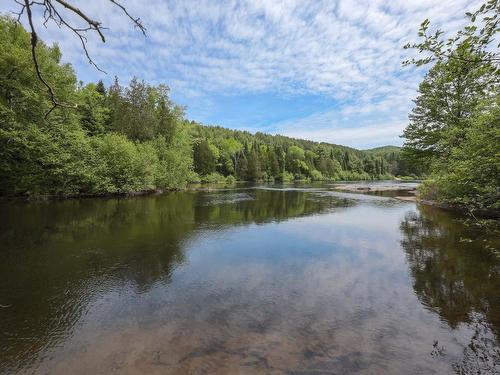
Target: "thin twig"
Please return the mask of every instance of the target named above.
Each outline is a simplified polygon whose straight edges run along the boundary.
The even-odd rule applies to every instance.
[[[36,47],[38,43],[38,37],[33,20],[32,8],[35,6],[43,7],[43,26],[47,28],[47,23],[51,20],[59,27],[65,27],[72,31],[78,38],[84,51],[86,57],[91,65],[101,72],[105,73],[93,60],[90,55],[87,46],[88,41],[85,33],[92,31],[96,32],[103,43],[107,42],[103,32],[107,27],[103,27],[101,22],[91,18],[83,11],[66,0],[14,0],[21,8],[19,12],[13,12],[17,17],[16,25],[20,23],[23,14],[26,14],[31,32],[31,52],[36,74],[38,78],[47,89],[52,106],[45,116],[46,117],[57,107],[71,107],[75,109],[76,105],[69,105],[58,101],[53,89],[43,76],[42,74],[37,56]],[[86,23],[87,27],[77,27],[72,25],[67,21],[56,7],[55,2],[77,16]],[[139,28],[142,34],[146,36],[146,29],[139,18],[134,18],[122,4],[115,0],[108,0],[114,5],[121,9],[126,16],[134,23],[135,27]]]
[[[136,19],[131,16],[125,7],[116,1],[114,0],[110,0],[110,2],[121,8],[124,13],[134,22],[135,26],[139,28],[145,37],[146,35],[146,29],[142,23],[143,22],[139,19],[141,18],[136,18]]]
[[[52,112],[55,107],[62,105],[56,100],[54,92],[51,86],[46,82],[41,73],[39,66],[36,52],[36,48],[38,40],[38,38],[33,22],[32,17],[31,4],[29,0],[25,0],[25,6],[29,24],[31,31],[31,52],[36,74],[41,82],[45,85],[48,91],[53,106],[45,115],[46,119],[51,112]]]

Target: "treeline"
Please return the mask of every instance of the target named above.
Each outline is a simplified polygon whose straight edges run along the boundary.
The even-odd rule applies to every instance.
[[[362,180],[391,178],[395,175],[407,175],[417,172],[407,166],[401,158],[400,148],[395,147],[385,150],[362,151],[343,146],[329,144],[291,138],[278,135],[273,136],[261,133],[252,134],[248,132],[210,126],[205,126],[191,122],[194,127],[194,170],[206,181],[216,181],[228,176],[232,176],[237,179],[250,181],[261,180],[287,181],[294,180]]]
[[[61,63],[61,52],[57,46],[50,47],[40,42],[37,47],[38,64],[44,79],[53,90],[58,106],[54,108],[46,87],[36,74],[32,59],[29,33],[8,17],[0,17],[0,195],[97,195],[179,188],[196,181],[273,180],[285,181],[300,179],[374,179],[415,172],[406,167],[398,150],[365,152],[346,147],[262,134],[256,134],[200,125],[186,120],[183,109],[171,101],[168,87],[164,85],[153,86],[135,78],[126,86],[122,86],[117,78],[109,88],[101,82],[84,85],[79,82],[71,66]]]

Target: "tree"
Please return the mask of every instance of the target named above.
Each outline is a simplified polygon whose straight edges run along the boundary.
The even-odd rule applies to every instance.
[[[196,172],[202,175],[207,175],[215,171],[215,163],[216,161],[209,144],[207,140],[202,140],[194,144],[194,155],[193,153],[194,168]]]
[[[419,95],[415,101],[415,106],[410,115],[410,122],[404,132],[405,142],[403,150],[409,160],[423,165],[432,172],[432,179],[426,182],[422,189],[422,195],[427,198],[465,206],[472,210],[478,208],[497,208],[500,197],[498,189],[498,151],[500,115],[498,98],[500,94],[500,59],[498,49],[490,46],[499,30],[500,3],[496,0],[489,0],[473,13],[466,13],[472,23],[446,42],[441,39],[442,31],[438,30],[434,35],[428,36],[429,21],[425,20],[422,24],[419,33],[423,41],[404,47],[417,49],[424,57],[407,61],[418,66],[433,62],[434,64],[419,87]],[[475,25],[476,20],[482,17],[481,28]]]
[[[166,85],[152,86],[134,77],[127,88],[122,88],[119,84],[116,78],[115,83],[111,86],[107,98],[111,112],[110,119],[111,123],[110,127],[116,131],[124,134],[131,139],[136,140],[150,140],[156,135],[163,135],[169,144],[174,137],[176,130],[184,115],[182,107],[173,104],[168,97],[169,90]]]
[[[37,79],[31,59],[29,34],[11,18],[0,15],[0,123],[4,125],[16,122],[20,124],[35,123],[41,125],[45,123],[44,114],[51,109],[51,103],[48,103],[44,85]],[[49,47],[40,42],[37,49],[38,55],[38,68],[44,75],[47,82],[58,91],[60,98],[66,101],[76,101],[75,93],[76,77],[72,68],[66,64],[61,64],[61,52],[57,46]],[[61,109],[65,116],[69,116],[67,109]]]
[[[105,131],[106,123],[108,122],[109,110],[106,106],[105,97],[98,90],[98,85],[92,84],[88,84],[80,90],[81,102],[78,108],[80,116],[80,121],[82,128],[88,132],[91,135],[103,134]]]
[[[247,160],[247,177],[246,179],[250,181],[255,181],[260,179],[261,177],[261,172],[258,154],[257,151],[257,147],[255,143],[252,148],[248,153]]]
[[[432,62],[455,60],[459,62],[476,63],[489,63],[498,62],[500,58],[497,51],[486,48],[493,42],[498,29],[500,19],[499,15],[500,11],[500,4],[499,0],[489,0],[473,13],[467,12],[466,15],[470,20],[471,24],[467,26],[462,30],[458,31],[456,35],[444,41],[442,37],[444,32],[438,28],[433,34],[429,34],[430,21],[427,19],[422,22],[418,34],[422,41],[415,43],[407,43],[403,49],[415,49],[424,56],[417,58],[412,58],[403,62],[403,65],[409,65],[413,64],[419,66],[425,65]],[[458,54],[456,46],[462,46],[469,56]],[[482,22],[482,26],[479,30],[475,23],[479,18]]]
[[[238,160],[237,155],[243,148],[243,145],[237,140],[233,137],[229,137],[224,139],[220,143],[221,171],[224,175],[233,175],[236,173]]]
[[[108,119],[107,128],[114,131],[118,131],[122,125],[118,123],[120,122],[121,115],[123,108],[123,101],[122,97],[123,93],[123,89],[120,84],[118,79],[119,78],[115,76],[113,84],[109,87],[108,92],[105,98],[106,100],[107,107],[109,110],[109,114]]]
[[[303,170],[304,168],[302,164],[306,165],[304,162],[305,158],[305,154],[303,149],[294,145],[289,148],[287,152],[286,163],[286,169],[295,174],[301,174],[301,165]]]
[[[429,163],[435,158],[446,157],[452,148],[458,145],[464,138],[464,131],[470,124],[470,119],[481,99],[494,95],[498,79],[495,75],[496,67],[491,62],[479,62],[468,52],[468,48],[464,45],[459,45],[454,53],[464,59],[450,59],[446,61],[437,61],[427,74],[419,87],[419,94],[409,117],[411,121],[404,131],[405,145],[405,154],[414,160]]]
[[[172,103],[168,97],[169,88],[165,85],[159,85],[158,92],[159,96],[156,103],[157,111],[157,126],[156,133],[162,135],[166,139],[167,143],[171,143],[174,138],[184,116],[184,110],[183,108]]]
[[[410,123],[404,132],[405,144],[405,153],[410,159],[430,162],[437,157],[446,157],[452,148],[463,142],[465,129],[470,125],[469,121],[481,99],[497,96],[500,79],[500,57],[497,49],[489,47],[498,31],[500,4],[499,0],[489,0],[473,13],[466,13],[472,23],[446,41],[442,40],[443,31],[439,30],[429,36],[429,19],[422,22],[418,35],[423,39],[418,43],[404,45],[404,49],[416,49],[425,56],[404,61],[403,65],[415,64],[419,66],[434,62],[434,66],[429,71],[419,87],[419,95],[415,101],[415,106],[410,115]],[[475,23],[482,16],[483,27],[479,30]]]
[[[440,173],[435,173],[431,181],[426,182],[424,189],[431,198],[456,204],[472,209],[500,209],[500,150],[498,146],[500,142],[500,95],[494,100],[481,103],[481,110],[477,111],[465,133],[463,142],[457,147],[453,148],[445,162],[440,163]]]
[[[272,149],[270,148],[268,152],[268,165],[270,176],[275,177],[279,176],[281,172],[279,163],[279,159],[278,154],[276,149]]]
[[[238,153],[235,159],[236,160],[235,169],[236,177],[241,180],[245,180],[247,177],[247,173],[248,165],[246,155],[244,151],[243,150],[239,152]]]
[[[175,112],[176,106],[168,100],[166,87],[151,86],[137,80],[131,87],[121,88],[117,78],[106,94],[103,83],[76,86],[77,79],[70,65],[61,63],[61,51],[56,47],[47,47],[41,40],[37,45],[38,68],[64,101],[78,104],[77,110],[61,107],[46,120],[44,113],[53,106],[46,94],[46,88],[37,77],[31,61],[29,34],[13,20],[7,17],[0,17],[0,195],[97,195],[113,193],[127,193],[180,187],[185,185],[192,169],[192,150],[191,137],[184,125],[181,113]],[[157,127],[160,103],[163,99],[168,105],[167,112],[179,117],[178,126],[168,142]],[[133,106],[141,117],[131,117],[128,112]],[[141,118],[147,120],[140,124]]]
[[[97,84],[96,85],[96,91],[104,97],[106,96],[106,89],[104,84],[102,80],[99,80]]]

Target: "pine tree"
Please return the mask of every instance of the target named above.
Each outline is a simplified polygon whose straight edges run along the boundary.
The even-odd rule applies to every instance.
[[[194,150],[193,157],[194,167],[195,171],[201,175],[206,175],[211,173],[215,171],[215,164],[216,162],[213,154],[210,148],[210,146],[207,140],[202,140],[194,144]]]
[[[99,80],[97,84],[96,85],[96,91],[104,97],[106,96],[106,89],[102,80]]]
[[[247,159],[247,180],[254,181],[258,180],[261,176],[261,172],[257,148],[256,144],[254,144],[252,148],[249,152]]]

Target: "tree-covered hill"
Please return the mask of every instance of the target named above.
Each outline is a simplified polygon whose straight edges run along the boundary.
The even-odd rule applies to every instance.
[[[230,175],[242,180],[274,179],[281,180],[306,179],[320,180],[324,179],[337,180],[352,180],[390,178],[395,175],[407,175],[416,172],[406,167],[401,157],[400,149],[392,145],[383,152],[363,151],[345,146],[292,138],[280,135],[272,135],[261,133],[252,134],[246,131],[232,130],[216,126],[206,126],[191,122],[194,127],[194,168],[197,173],[204,176],[216,173],[226,176]]]
[[[394,152],[398,152],[402,149],[400,147],[391,145],[385,145],[387,146],[382,146],[364,150],[365,151],[375,153],[381,153]]]

